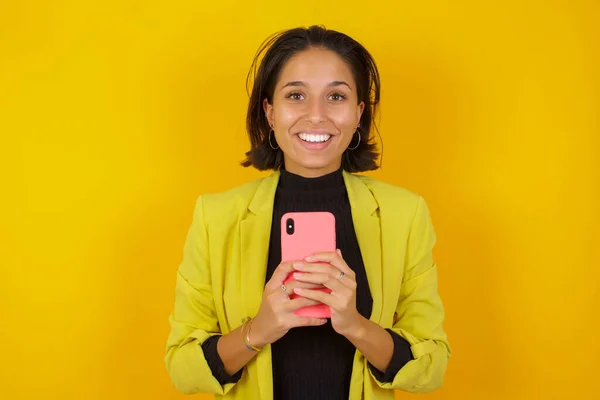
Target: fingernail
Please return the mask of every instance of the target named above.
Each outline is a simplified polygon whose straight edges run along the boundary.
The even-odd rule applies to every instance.
[[[294,288],[294,292],[297,293],[301,293],[302,291],[302,289],[300,288]]]
[[[306,259],[304,260],[309,261],[313,259],[313,257],[312,256],[308,256],[304,258]]]
[[[301,262],[295,262],[294,264],[293,262],[293,267],[297,269],[302,269],[303,267],[303,263]]]
[[[302,273],[299,273],[297,272],[293,274],[294,278],[296,278],[297,279],[302,277]]]
[[[337,252],[340,257],[342,256],[341,250],[340,249],[336,249]]]

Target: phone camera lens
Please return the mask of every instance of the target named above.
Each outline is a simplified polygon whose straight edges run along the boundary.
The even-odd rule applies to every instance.
[[[288,218],[286,222],[286,231],[288,235],[290,235],[294,234],[294,220],[290,218]]]

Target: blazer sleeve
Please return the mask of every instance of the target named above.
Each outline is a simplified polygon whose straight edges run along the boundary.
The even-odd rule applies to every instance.
[[[371,370],[372,375],[381,383],[392,382],[400,369],[407,363],[414,358],[411,351],[411,344],[405,339],[390,328],[386,328],[386,329],[392,338],[394,347],[393,354],[387,369],[383,372],[379,370],[368,361],[368,366]]]
[[[432,256],[432,252],[436,239],[428,208],[423,198],[419,198],[408,239],[404,275],[398,303],[395,311],[392,330],[408,341],[413,357],[396,374],[392,382],[382,382],[369,370],[378,386],[388,389],[396,389],[414,393],[428,393],[441,387],[451,351],[446,334],[443,329],[444,310],[438,290],[437,268]]]
[[[202,345],[209,337],[221,334],[215,310],[211,285],[208,250],[208,241],[202,195],[196,201],[192,222],[187,234],[183,252],[183,259],[177,270],[174,308],[169,320],[171,330],[167,340],[165,362],[168,373],[175,388],[185,394],[208,393],[223,395],[230,391],[237,382],[231,382],[222,385],[213,374],[202,349]]]

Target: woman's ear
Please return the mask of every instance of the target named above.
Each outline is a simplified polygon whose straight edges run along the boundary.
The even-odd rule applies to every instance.
[[[357,125],[359,125],[365,105],[364,101],[360,101],[362,102],[357,106]]]
[[[263,108],[266,117],[270,126],[272,127],[274,126],[273,115],[273,106],[269,103],[267,98],[266,97],[263,101]]]

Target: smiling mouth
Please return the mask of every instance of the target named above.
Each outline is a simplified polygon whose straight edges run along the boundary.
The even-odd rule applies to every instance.
[[[298,137],[305,142],[310,143],[323,143],[327,141],[331,138],[332,135],[326,134],[316,134],[300,133],[299,132]]]

